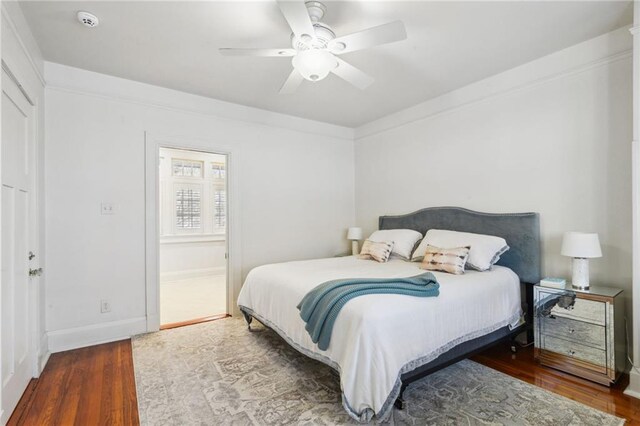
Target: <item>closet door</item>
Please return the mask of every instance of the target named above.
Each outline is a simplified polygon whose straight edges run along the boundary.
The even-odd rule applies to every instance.
[[[4,424],[11,414],[32,377],[32,369],[35,349],[32,340],[32,317],[34,310],[32,299],[37,281],[38,270],[30,271],[30,265],[38,260],[33,260],[35,247],[35,199],[34,195],[35,179],[35,138],[33,122],[33,107],[12,79],[2,71],[2,142],[0,154],[2,163],[1,188],[1,276],[0,299],[1,303],[0,332],[0,347],[2,415],[0,423]]]

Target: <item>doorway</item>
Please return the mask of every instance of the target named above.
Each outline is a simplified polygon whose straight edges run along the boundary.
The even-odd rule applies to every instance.
[[[206,321],[227,315],[228,286],[227,259],[227,213],[228,161],[226,154],[160,147],[159,151],[158,200],[159,237],[158,241],[160,313],[160,324],[162,329]]]

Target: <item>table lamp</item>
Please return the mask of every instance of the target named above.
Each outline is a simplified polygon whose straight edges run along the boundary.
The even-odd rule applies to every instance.
[[[598,234],[596,233],[570,232],[566,232],[563,238],[561,254],[573,258],[572,263],[572,284],[573,288],[581,290],[589,290],[589,274],[588,259],[602,257]]]
[[[352,254],[355,255],[359,254],[359,252],[358,241],[362,239],[362,229],[358,227],[350,227],[349,229],[348,227],[347,239],[352,241]]]

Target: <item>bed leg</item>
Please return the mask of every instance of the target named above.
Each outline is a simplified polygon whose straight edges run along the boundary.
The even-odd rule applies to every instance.
[[[516,339],[517,336],[513,336],[510,340],[510,349],[513,354],[517,353],[518,347],[519,345]]]
[[[252,331],[251,330],[251,323],[253,319],[253,317],[249,314],[243,311],[241,311],[247,324],[248,330]]]
[[[400,392],[397,398],[394,403],[394,406],[399,410],[404,410],[406,403],[404,399],[403,400],[403,395],[406,388],[406,384],[402,384],[401,387]]]

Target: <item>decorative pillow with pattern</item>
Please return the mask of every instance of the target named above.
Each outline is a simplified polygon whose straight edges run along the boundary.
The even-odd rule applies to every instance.
[[[394,243],[392,242],[375,242],[367,239],[363,244],[361,251],[358,257],[361,259],[372,259],[378,262],[383,263],[387,262],[391,253],[393,249]]]
[[[421,269],[445,272],[458,275],[464,274],[465,265],[469,256],[470,246],[451,248],[442,248],[430,245],[428,245],[422,262],[420,266]]]
[[[430,229],[412,255],[412,261],[421,261],[425,251],[425,249],[428,245],[440,247],[462,247],[469,246],[471,247],[466,267],[480,271],[488,271],[499,260],[501,255],[506,252],[509,248],[505,239],[496,236],[455,231],[434,229]]]

